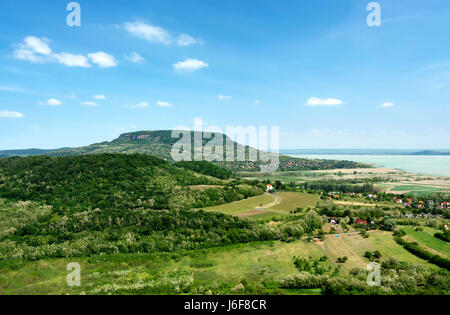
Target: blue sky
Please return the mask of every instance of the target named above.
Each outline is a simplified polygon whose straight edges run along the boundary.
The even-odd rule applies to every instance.
[[[21,1],[0,0],[0,149],[49,148],[84,145],[113,139],[127,131],[170,129],[180,125],[192,128],[194,117],[202,118],[206,125],[229,126],[280,126],[280,148],[450,148],[450,2],[446,0],[408,0],[380,1],[382,26],[370,28],[366,22],[368,1],[355,0],[303,1],[230,0],[224,1],[190,0],[78,1],[81,7],[81,27],[69,27],[66,22],[68,0]]]

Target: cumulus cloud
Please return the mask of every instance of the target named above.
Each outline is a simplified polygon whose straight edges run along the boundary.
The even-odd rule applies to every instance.
[[[315,97],[312,97],[308,99],[307,104],[309,106],[335,106],[342,105],[343,103],[343,101],[338,99],[332,98],[323,99]]]
[[[42,56],[36,55],[34,51],[26,49],[16,49],[14,52],[14,56],[16,59],[28,61],[34,63],[41,63],[45,61],[47,59]]]
[[[99,105],[95,102],[91,101],[85,101],[87,102],[82,102],[81,104],[86,106],[95,107]]]
[[[106,98],[106,96],[102,94],[98,94],[100,95],[94,95],[94,98],[98,100],[105,100]]]
[[[209,66],[208,64],[204,62],[197,59],[187,59],[184,61],[180,61],[174,64],[173,65],[174,69],[179,72],[191,72],[196,71]]]
[[[101,52],[87,54],[89,55],[88,56],[94,64],[96,64],[101,68],[106,68],[115,67],[117,64],[113,56],[104,52],[100,51]]]
[[[21,113],[12,111],[5,110],[1,110],[3,111],[0,111],[0,118],[22,118],[25,116]]]
[[[393,107],[395,106],[395,104],[391,102],[388,102],[381,104],[376,107],[382,108],[386,108]]]
[[[58,106],[62,105],[62,102],[57,99],[53,98],[52,98],[48,100],[47,101],[47,105],[52,106]]]
[[[50,55],[60,63],[70,67],[77,67],[90,68],[91,66],[88,61],[88,60],[85,56],[81,55],[77,55],[63,52],[64,53],[57,53]]]
[[[35,63],[41,62],[45,61],[45,56],[51,55],[52,51],[48,45],[49,40],[45,38],[40,38],[33,36],[27,36],[22,43],[16,45],[17,49],[13,52],[16,59],[26,60]]]
[[[172,107],[172,104],[168,102],[160,101],[159,100],[156,104],[157,106],[164,107]]]
[[[125,59],[131,62],[136,63],[140,63],[144,62],[145,59],[142,56],[135,52],[133,52],[129,55],[125,55]]]
[[[32,50],[37,53],[43,54],[44,55],[48,55],[52,53],[52,51],[48,45],[49,40],[46,38],[38,38],[33,36],[29,36],[24,39],[24,41],[23,48],[27,49],[27,48]]]
[[[135,105],[129,106],[126,106],[131,109],[142,108],[148,107],[150,105],[146,102],[141,102]]]
[[[221,94],[219,94],[218,98],[221,100],[225,100],[232,99],[232,96],[228,96]]]
[[[170,44],[172,40],[170,35],[168,31],[161,27],[155,26],[141,22],[128,22],[124,24],[124,28],[133,36],[146,40],[150,42],[157,43]]]
[[[183,47],[192,45],[197,44],[203,44],[203,41],[199,39],[197,39],[187,34],[182,34],[178,37],[177,44],[178,46],[182,46]]]
[[[14,57],[17,59],[28,61],[33,63],[56,62],[71,67],[91,68],[92,66],[89,62],[89,58],[101,68],[107,68],[116,66],[117,64],[114,57],[104,52],[100,52],[88,54],[88,57],[81,54],[75,54],[64,52],[52,52],[52,51],[48,44],[49,40],[44,37],[40,38],[33,36],[28,36],[20,43],[15,45],[16,48],[13,53]]]

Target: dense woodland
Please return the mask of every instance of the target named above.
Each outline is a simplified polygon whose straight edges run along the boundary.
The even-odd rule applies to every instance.
[[[45,157],[9,158],[0,161],[0,197],[11,201],[3,201],[0,223],[5,229],[0,236],[0,259],[33,259],[95,255],[104,253],[165,252],[268,240],[292,240],[321,227],[324,221],[317,213],[311,211],[280,228],[220,214],[188,209],[231,202],[263,193],[263,188],[237,181],[225,182],[212,176],[227,177],[228,171],[221,172],[213,165],[207,165],[202,172],[210,176],[206,176],[190,171],[198,167],[193,163],[174,165],[154,157],[143,155],[102,154],[71,157]],[[218,185],[213,188],[191,189],[192,185]]]
[[[226,183],[219,179],[209,176],[203,176],[188,169],[195,169],[196,165],[178,167],[155,157],[144,155],[99,154],[69,157],[49,157],[39,156],[23,158],[10,158],[0,160],[0,197],[14,200],[18,200],[43,202],[61,213],[84,211],[95,209],[153,209],[157,210],[186,209],[223,204],[263,193],[262,189],[254,186],[240,185],[233,183]],[[220,172],[213,166],[204,169],[205,174],[226,177],[227,171]],[[189,189],[194,185],[224,185],[224,188],[213,188],[202,190]]]

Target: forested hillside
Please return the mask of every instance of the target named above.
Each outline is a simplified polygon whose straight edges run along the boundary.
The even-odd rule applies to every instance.
[[[0,160],[0,197],[12,200],[34,201],[41,202],[53,206],[55,210],[62,213],[84,211],[98,208],[103,209],[156,209],[188,209],[231,202],[263,193],[263,189],[224,182],[217,178],[201,175],[185,168],[178,167],[170,163],[148,155],[100,154],[68,157],[50,157],[40,156],[21,158],[10,158]],[[194,185],[223,185],[224,187],[215,187],[203,190],[189,189]],[[211,169],[216,168],[212,164]]]
[[[0,234],[0,261],[33,260],[48,258],[83,256],[102,254],[148,252],[168,252],[176,250],[185,250],[256,241],[287,239],[300,236],[322,225],[322,220],[314,211],[280,228],[273,228],[264,224],[216,213],[192,210],[198,207],[226,203],[263,193],[263,184],[251,185],[245,181],[221,179],[196,173],[186,168],[197,169],[196,163],[177,166],[152,156],[132,154],[99,154],[68,157],[50,157],[40,156],[20,158],[11,158],[0,160],[0,199]],[[229,177],[229,172],[219,172],[216,166],[203,163],[205,173],[221,177]],[[189,188],[196,185],[202,185],[202,189]]]
[[[179,138],[172,138],[172,130],[163,130],[159,131],[143,131],[123,134],[118,138],[110,142],[104,142],[77,148],[66,148],[55,150],[38,151],[40,150],[5,151],[4,156],[0,153],[0,157],[13,156],[19,156],[23,154],[32,155],[44,154],[50,156],[72,156],[90,154],[101,154],[108,153],[115,154],[119,153],[124,154],[142,154],[151,155],[169,161],[173,161],[171,153],[173,145],[179,141]],[[214,164],[232,171],[261,171],[261,165],[265,164],[260,158],[263,152],[257,150],[258,161],[253,161],[249,160],[249,153],[250,147],[239,144],[235,142],[225,135],[221,134],[214,135],[223,144],[214,148],[217,150],[222,149],[224,156],[223,160],[227,162],[214,161]],[[324,160],[316,160],[297,158],[279,155],[279,171],[315,170],[353,168],[367,167],[369,165],[350,161]],[[231,143],[235,149],[235,158],[239,149],[244,151],[246,156],[245,161],[226,161],[226,143]],[[203,133],[191,131],[192,157],[194,152],[194,138],[202,138],[202,146],[212,140]]]

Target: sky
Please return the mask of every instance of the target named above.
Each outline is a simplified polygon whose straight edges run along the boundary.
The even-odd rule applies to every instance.
[[[381,26],[369,26],[367,22],[369,1],[357,0],[336,1],[332,0],[309,1],[239,0],[216,1],[198,0],[135,0],[131,1],[79,0],[81,26],[69,26],[67,22],[69,1],[55,0],[0,0],[0,150],[11,149],[76,147],[114,139],[124,132],[171,129],[181,126],[194,128],[194,118],[201,118],[206,127],[214,125],[225,130],[227,126],[280,126],[280,149],[321,148],[365,148],[450,149],[450,2],[446,0],[380,0]]]

